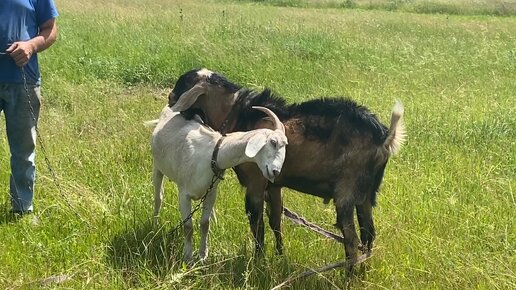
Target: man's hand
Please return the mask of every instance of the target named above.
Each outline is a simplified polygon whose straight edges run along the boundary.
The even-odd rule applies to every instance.
[[[37,36],[27,41],[22,41],[14,42],[6,51],[13,59],[17,66],[21,67],[27,64],[34,53],[40,52],[44,50],[50,46],[55,42],[57,35],[57,28],[54,18],[47,21],[39,27],[40,30]]]
[[[5,51],[12,57],[15,62],[17,66],[21,67],[27,64],[34,53],[35,51],[35,47],[29,42],[15,42]]]

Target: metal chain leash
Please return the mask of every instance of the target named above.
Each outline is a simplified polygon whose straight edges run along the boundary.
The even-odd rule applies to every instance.
[[[42,152],[47,168],[51,174],[53,179],[60,194],[69,207],[73,208],[64,194],[64,192],[57,178],[57,176],[52,166],[47,153],[43,138],[40,133],[37,125],[37,121],[35,115],[35,111],[32,105],[30,98],[30,92],[29,92],[25,68],[21,66],[21,73],[23,80],[24,89],[27,96],[27,99],[32,119],[35,125],[35,129]],[[208,195],[212,190],[217,180],[222,179],[220,174],[214,174],[210,183],[210,185],[205,193],[198,203],[186,218],[181,221],[171,232],[174,232],[181,228],[185,223],[189,221],[196,212],[199,211],[203,203],[206,199]],[[222,125],[221,130],[224,130],[229,120],[230,119],[226,119]],[[76,211],[72,210],[80,219],[84,221]],[[0,51],[0,55],[8,55],[8,54]]]
[[[34,123],[35,130],[38,137],[38,142],[39,140],[40,147],[44,156],[45,162],[56,184],[58,184],[56,175],[52,167],[47,155],[46,149],[44,143],[43,138],[40,133],[35,115],[36,115],[30,98],[30,94],[26,77],[25,68],[21,66],[21,73],[23,80],[24,89],[26,94],[29,107],[32,119]],[[58,187],[61,192],[61,188],[59,184]]]
[[[180,229],[187,222],[192,218],[194,213],[198,211],[207,197],[210,191],[212,191],[215,184],[217,180],[223,180],[222,173],[223,175],[223,170],[216,172],[216,170],[218,167],[216,164],[216,154],[215,152],[211,159],[212,165],[212,169],[214,172],[210,185],[208,189],[199,202],[185,219],[184,219],[175,227],[169,233],[173,233]],[[221,125],[219,132],[221,132],[222,136],[218,143],[216,147],[220,146],[220,142],[226,135],[226,127],[228,124],[232,113],[231,111]],[[240,98],[236,103],[240,103],[242,98]],[[215,148],[214,152],[217,150]]]
[[[223,180],[224,170],[219,168],[217,164],[217,157],[219,149],[223,139],[226,138],[224,134],[217,142],[215,146],[212,154],[211,163],[211,168],[214,174],[207,190],[198,203],[186,218],[181,221],[170,233],[173,233],[181,228],[187,222],[192,218],[194,213],[198,211],[210,192],[212,191],[217,180]]]
[[[215,152],[219,149],[216,149],[220,144],[221,141],[226,135],[224,131],[229,121],[229,115],[221,125],[220,132],[222,132],[222,138],[218,141],[212,157],[211,164],[214,174],[211,181],[209,186],[206,192],[199,201],[198,203],[186,218],[181,221],[176,227],[169,232],[174,233],[186,224],[193,216],[193,214],[199,210],[210,192],[212,191],[215,184],[218,180],[223,180],[222,176],[224,171],[219,169],[217,173],[218,167],[216,161],[216,157],[217,153]]]
[[[214,174],[212,180],[208,189],[197,205],[194,208],[187,217],[180,222],[171,232],[172,233],[179,229],[187,222],[192,218],[193,214],[199,210],[202,204],[205,200],[213,188],[214,185],[217,180],[223,180],[222,175],[223,171],[215,172],[215,168],[217,168],[215,159],[213,156],[212,161],[212,170],[214,170]],[[222,136],[226,136],[226,127],[228,124],[232,113],[231,111],[221,125],[219,132],[221,132]],[[236,104],[241,102],[244,98],[240,98],[234,103]],[[219,146],[220,144],[215,145]]]
[[[41,134],[40,134],[37,122],[36,117],[35,111],[30,98],[30,94],[28,86],[26,74],[24,65],[20,68],[23,81],[23,84],[26,95],[32,119],[38,139],[39,144],[48,170],[51,174],[54,182],[62,198],[66,203],[69,208],[78,216],[81,221],[86,222],[77,212],[66,197],[60,183],[48,157],[48,154],[46,150],[45,143]]]
[[[173,233],[177,231],[187,223],[193,216],[195,212],[199,211],[203,203],[207,197],[210,192],[212,191],[215,184],[220,178],[215,174],[214,174],[211,181],[210,185],[205,193],[198,203],[186,218],[181,221],[176,227],[169,232]]]
[[[35,111],[32,105],[30,98],[30,94],[26,77],[25,68],[21,66],[21,74],[23,79],[23,83],[29,106],[31,116],[35,125],[35,129],[38,139],[44,158],[46,164],[48,169],[51,174],[54,181],[60,193],[64,200],[70,208],[74,208],[73,207],[65,196],[62,187],[58,181],[57,176],[51,165],[44,143],[44,141],[39,131],[35,115]],[[221,179],[220,174],[214,174],[214,175],[206,192],[200,200],[199,202],[185,219],[180,222],[172,231],[173,232],[177,231],[181,227],[192,218],[193,214],[199,210],[210,192],[212,191],[215,184],[217,180]],[[80,219],[84,221],[74,209],[73,211]],[[228,121],[227,118],[224,123],[223,127],[225,127]],[[7,53],[1,53],[1,55],[7,55]]]

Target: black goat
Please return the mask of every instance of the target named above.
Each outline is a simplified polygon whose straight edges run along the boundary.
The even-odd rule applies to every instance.
[[[240,165],[235,168],[239,181],[246,189],[246,209],[258,252],[262,252],[264,239],[263,210],[264,198],[268,203],[269,223],[275,234],[277,252],[282,253],[281,217],[282,209],[281,187],[286,187],[323,198],[327,201],[333,199],[337,214],[337,225],[344,237],[346,258],[352,262],[356,261],[359,243],[354,224],[354,209],[356,208],[361,235],[362,249],[370,252],[375,235],[372,208],[376,202],[376,195],[382,181],[386,165],[390,156],[397,153],[404,140],[405,132],[401,119],[403,115],[403,106],[398,102],[394,108],[389,129],[381,124],[376,117],[365,108],[348,99],[336,98],[324,98],[288,105],[282,98],[275,96],[267,89],[262,92],[256,92],[232,83],[222,76],[206,69],[189,71],[180,77],[169,97],[169,104],[176,111],[181,111],[185,108],[192,108],[185,115],[196,113],[203,114],[207,124],[222,132],[243,131],[266,127],[270,128],[271,124],[262,113],[252,110],[251,106],[263,106],[272,110],[284,124],[288,141],[286,157],[281,174],[271,183],[264,178],[255,164],[247,163]]]

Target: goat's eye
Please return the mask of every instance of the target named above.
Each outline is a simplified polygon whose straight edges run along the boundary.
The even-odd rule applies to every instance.
[[[274,147],[277,147],[277,140],[273,139],[271,139],[270,142]]]

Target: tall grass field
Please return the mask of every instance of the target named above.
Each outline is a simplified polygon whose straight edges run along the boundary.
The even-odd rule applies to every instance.
[[[157,228],[151,225],[153,202],[149,129],[142,123],[158,117],[177,78],[189,69],[205,67],[223,74],[236,83],[259,90],[268,87],[292,103],[324,96],[346,96],[369,108],[387,125],[396,98],[404,104],[408,139],[397,156],[390,159],[374,211],[377,234],[372,257],[357,268],[355,277],[347,277],[341,268],[297,280],[289,285],[290,289],[516,289],[516,27],[511,1],[223,1],[111,0],[66,1],[56,0],[60,15],[58,19],[59,39],[52,48],[40,54],[43,102],[37,158],[37,178],[34,214],[16,218],[9,213],[9,149],[4,132],[0,142],[0,289],[268,289],[308,269],[317,268],[344,259],[344,246],[283,219],[285,254],[275,256],[273,234],[266,221],[266,252],[262,259],[254,259],[254,244],[244,207],[245,192],[230,169],[220,186],[216,210],[217,221],[210,225],[210,254],[206,262],[187,266],[182,261],[182,232],[171,232],[180,219],[176,186],[166,182],[164,205]],[[335,207],[314,197],[283,189],[284,205],[315,223],[335,232]],[[194,215],[194,241],[198,247],[200,216]],[[5,119],[1,117],[0,133],[5,131]],[[496,12],[503,3],[507,13]],[[435,4],[447,8],[433,12]]]

